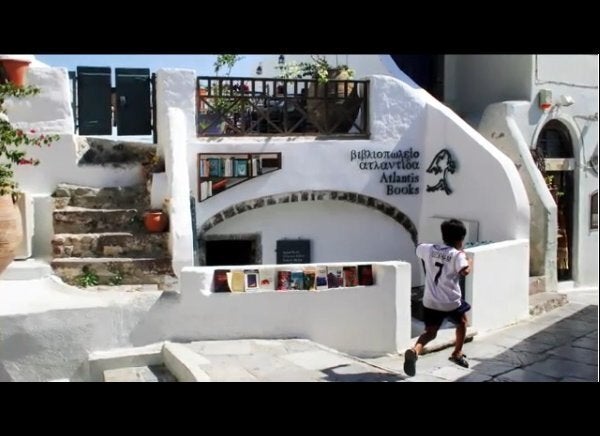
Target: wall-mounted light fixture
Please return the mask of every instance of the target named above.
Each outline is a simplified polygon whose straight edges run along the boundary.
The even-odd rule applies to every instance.
[[[550,109],[552,105],[552,93],[550,90],[546,89],[540,89],[539,94],[538,92],[539,106],[543,111]]]
[[[263,70],[262,67],[262,63],[259,63],[259,64],[256,70],[256,75],[262,75]]]
[[[282,54],[281,54],[278,59],[278,63],[279,65],[283,65],[285,62],[285,56]]]

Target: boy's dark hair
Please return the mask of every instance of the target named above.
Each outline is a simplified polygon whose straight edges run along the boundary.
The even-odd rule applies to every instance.
[[[465,226],[462,221],[455,219],[451,219],[443,222],[441,225],[442,239],[446,245],[453,246],[457,243],[462,241],[465,237],[467,231]]]

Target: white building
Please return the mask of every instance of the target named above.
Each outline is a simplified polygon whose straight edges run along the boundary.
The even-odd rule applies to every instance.
[[[325,55],[331,65],[348,64],[357,71],[357,77],[382,73],[402,77],[399,69],[453,110],[508,156],[515,164],[527,190],[531,211],[530,236],[531,240],[530,277],[539,279],[537,289],[555,290],[598,285],[598,232],[597,228],[598,200],[598,55],[393,55],[389,56]],[[273,56],[262,62],[263,71],[276,73],[279,57]],[[285,56],[285,62],[310,61],[310,55]],[[548,186],[549,182],[557,185],[551,190],[557,193],[558,206]]]
[[[168,243],[174,271],[180,280],[180,298],[174,303],[159,300],[152,309],[136,308],[136,322],[104,325],[101,334],[89,331],[92,350],[109,343],[113,346],[129,346],[133,330],[138,344],[174,338],[281,337],[285,335],[304,335],[342,350],[366,355],[399,350],[410,342],[410,287],[423,285],[423,270],[414,253],[417,242],[440,240],[440,221],[452,217],[464,220],[468,227],[467,242],[488,244],[467,250],[476,264],[467,282],[466,293],[473,305],[471,325],[480,330],[496,329],[528,317],[529,277],[543,277],[546,290],[557,290],[557,208],[530,152],[538,144],[547,151],[547,168],[565,170],[562,199],[573,199],[566,226],[569,274],[560,276],[571,286],[597,286],[597,229],[591,229],[591,195],[597,191],[597,165],[588,164],[597,145],[598,64],[595,56],[568,59],[582,62],[576,76],[562,76],[562,58],[539,56],[477,56],[413,57],[337,55],[338,64],[347,64],[369,83],[355,83],[362,104],[354,126],[326,137],[319,132],[271,135],[268,130],[289,122],[290,113],[280,110],[299,103],[299,96],[275,95],[277,80],[270,81],[270,93],[260,91],[260,104],[243,96],[244,83],[235,83],[242,91],[232,97],[250,106],[248,123],[265,121],[266,135],[198,136],[197,113],[198,88],[197,71],[162,69],[156,75],[158,148],[165,157],[166,172],[152,177],[152,205],[166,207],[171,221]],[[35,207],[34,257],[52,259],[54,192],[59,182],[96,187],[133,185],[142,182],[139,167],[81,167],[80,139],[75,135],[68,74],[63,68],[30,69],[29,81],[49,91],[9,107],[10,120],[22,127],[61,134],[61,140],[52,147],[32,150],[42,163],[36,168],[18,168],[17,177],[21,187],[33,196]],[[314,297],[309,294],[211,297],[211,278],[215,266],[246,265],[256,268],[281,265],[284,249],[299,241],[304,246],[283,260],[317,264],[380,263],[382,300],[368,298],[369,287]],[[279,57],[265,57],[261,81]],[[362,334],[348,334],[347,326],[358,319]],[[399,69],[394,59],[424,84],[420,86]],[[540,90],[551,107],[541,111],[538,96]],[[307,106],[294,107],[301,115],[299,122],[306,118]],[[232,116],[234,132],[245,121]],[[22,328],[19,319],[10,321],[15,332]],[[399,267],[384,264],[392,259],[405,262]],[[194,238],[200,244],[194,262]],[[270,118],[274,107],[283,118]],[[336,55],[329,55],[329,63],[336,64]],[[329,318],[338,308],[346,312]],[[195,201],[190,213],[190,192]],[[206,322],[198,323],[198,312]]]

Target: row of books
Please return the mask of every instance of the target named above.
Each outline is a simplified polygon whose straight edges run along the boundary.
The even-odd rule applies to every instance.
[[[259,158],[246,159],[248,158],[221,157],[223,158],[214,158],[200,159],[199,172],[199,177],[256,177],[260,172],[261,165]]]
[[[372,264],[361,265],[335,266],[327,267],[323,266],[305,268],[301,270],[297,269],[272,269],[268,268],[239,270],[215,269],[213,279],[213,292],[233,292],[278,291],[306,290],[313,291],[342,287],[369,286],[374,285],[374,278]]]

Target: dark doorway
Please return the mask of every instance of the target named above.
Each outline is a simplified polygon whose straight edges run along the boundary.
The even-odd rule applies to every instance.
[[[575,164],[572,141],[569,131],[564,124],[556,120],[551,120],[542,128],[537,142],[536,152],[538,156],[543,158],[543,165],[541,169],[550,192],[557,206],[557,276],[559,281],[571,280],[573,276],[573,226],[575,214],[574,205],[574,172]]]
[[[434,55],[430,54],[420,55],[412,54],[408,55],[404,54],[396,54],[391,56],[400,69],[419,85],[440,101],[443,101],[443,95],[444,91],[443,87],[444,77],[444,55]]]
[[[256,263],[255,254],[255,241],[249,240],[214,240],[205,242],[206,266],[233,265],[247,265]]]

